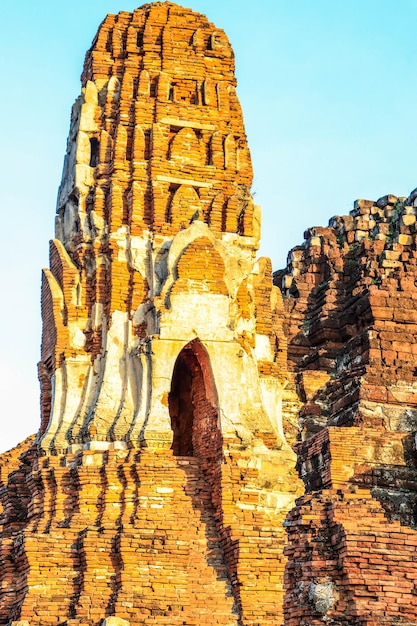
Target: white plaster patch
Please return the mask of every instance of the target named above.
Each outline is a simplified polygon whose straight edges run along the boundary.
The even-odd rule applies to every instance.
[[[122,226],[115,232],[111,234],[111,239],[117,242],[118,249],[117,260],[121,262],[128,262],[128,255],[127,251],[128,247],[128,231],[126,226]]]
[[[227,325],[229,309],[229,300],[227,296],[210,293],[195,293],[183,292],[172,294],[171,299],[171,308],[161,314],[161,338],[178,338],[189,340],[197,336],[201,339],[224,341],[229,341],[233,339],[233,333]]]
[[[71,341],[75,348],[80,348],[80,349],[84,347],[86,342],[86,337],[84,333],[81,329],[77,328],[73,332]]]
[[[77,137],[76,156],[76,163],[89,165],[91,153],[90,142],[89,136],[84,132],[80,130]]]
[[[85,196],[88,192],[90,187],[94,184],[94,180],[93,169],[87,164],[75,163],[75,185],[79,192]]]
[[[256,358],[259,360],[273,361],[274,356],[272,350],[269,338],[268,336],[257,334],[256,337],[255,350]]]
[[[79,127],[81,131],[86,131],[92,133],[97,132],[98,128],[95,116],[97,108],[95,104],[91,102],[84,102],[81,108],[81,112],[80,125]]]
[[[147,267],[151,244],[150,239],[146,236],[146,232],[142,237],[131,237],[130,242],[130,263],[133,268],[140,272],[143,277],[147,277],[148,274]]]
[[[264,407],[270,419],[275,431],[284,439],[284,435],[282,423],[282,396],[284,387],[276,378],[268,377],[260,377],[260,388]]]
[[[100,216],[93,210],[90,213],[90,219],[95,229],[100,233],[104,231],[106,224],[104,218]]]

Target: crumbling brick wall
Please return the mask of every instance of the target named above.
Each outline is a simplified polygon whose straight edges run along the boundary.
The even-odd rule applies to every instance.
[[[286,520],[289,542],[287,549],[285,622],[291,625],[328,623],[338,625],[417,624],[415,548],[416,544],[417,460],[414,433],[416,429],[416,399],[415,334],[417,329],[414,310],[416,270],[416,195],[414,191],[407,199],[388,195],[375,202],[358,200],[349,216],[331,218],[328,228],[314,228],[307,230],[304,244],[291,251],[287,268],[275,274],[275,281],[283,289],[287,320],[289,365],[293,370],[304,406],[299,413],[298,470],[305,483],[306,492]]]

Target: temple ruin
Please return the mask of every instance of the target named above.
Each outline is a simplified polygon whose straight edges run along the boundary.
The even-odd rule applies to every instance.
[[[417,625],[417,459],[415,435],[417,428],[417,312],[417,192],[402,198],[387,195],[375,202],[358,200],[349,216],[331,218],[328,227],[307,229],[304,243],[290,252],[286,269],[273,273],[270,259],[258,257],[261,213],[251,197],[252,167],[234,75],[234,55],[226,35],[202,15],[169,2],[156,2],[105,18],[85,58],[81,94],[73,106],[62,180],[58,194],[55,235],[50,245],[50,265],[42,277],[41,421],[38,433],[1,456],[0,624],[82,626],[202,625],[375,626],[382,624]]]

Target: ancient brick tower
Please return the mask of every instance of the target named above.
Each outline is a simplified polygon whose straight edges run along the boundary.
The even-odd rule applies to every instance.
[[[43,339],[40,369],[42,422],[36,441],[31,440],[1,458],[4,531],[1,546],[1,587],[0,624],[23,619],[35,624],[97,624],[114,615],[135,624],[276,624],[282,622],[284,519],[299,487],[294,474],[294,456],[284,438],[280,408],[285,379],[286,345],[282,332],[282,300],[278,288],[272,286],[269,260],[255,260],[259,242],[259,212],[249,195],[253,172],[235,85],[233,53],[225,34],[198,14],[166,1],[105,18],[85,62],[81,95],[74,106],[57,212],[56,237],[51,243],[50,269],[44,271],[42,290]]]
[[[206,396],[222,425],[222,434],[233,433],[246,442],[256,431],[280,433],[281,425],[273,408],[279,395],[279,373],[285,363],[284,351],[271,321],[268,263],[254,263],[259,241],[259,213],[250,196],[252,170],[240,107],[236,96],[232,49],[225,35],[200,16],[169,3],[155,3],[134,12],[106,18],[85,61],[82,95],[74,106],[63,177],[58,200],[56,238],[51,244],[50,269],[43,274],[42,309],[44,323],[41,370],[43,415],[40,446],[47,452],[73,451],[84,446],[109,449],[112,442],[170,448],[173,436],[175,453],[192,451],[190,416],[178,418],[179,404],[195,391],[184,387],[187,371],[198,366],[205,381]]]

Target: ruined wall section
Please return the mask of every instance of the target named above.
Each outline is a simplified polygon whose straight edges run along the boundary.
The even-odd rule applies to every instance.
[[[417,273],[415,242],[416,207],[414,193],[408,198],[386,196],[375,202],[359,199],[349,216],[331,218],[328,228],[313,228],[306,231],[305,243],[289,252],[287,269],[274,274],[274,281],[283,289],[288,328],[288,352],[289,366],[296,374],[301,395],[306,404],[302,414],[305,437],[326,424],[342,425],[358,423],[378,425],[395,430],[412,430],[416,424],[416,374],[413,356],[417,320],[414,310],[417,297],[414,290]]]
[[[289,365],[293,371],[299,394],[304,403],[299,413],[298,471],[305,484],[306,494],[299,499],[285,522],[290,541],[285,551],[289,559],[286,571],[285,623],[296,626],[301,623],[373,626],[386,623],[414,624],[417,616],[415,563],[417,492],[416,487],[417,469],[415,436],[416,422],[415,312],[417,268],[416,233],[417,193],[413,192],[407,199],[388,195],[376,201],[358,200],[349,216],[331,218],[328,228],[313,228],[306,231],[305,243],[290,252],[286,270],[275,273],[275,282],[282,287],[287,324]]]
[[[255,623],[274,624],[282,622],[283,578],[286,560],[282,551],[285,540],[283,517],[293,502],[298,487],[295,478],[282,489],[283,473],[292,457],[280,456],[282,473],[277,482],[277,465],[273,449],[260,471],[255,449],[239,450],[238,442],[225,442],[228,451],[218,464],[207,457],[217,452],[211,448],[197,456],[176,456],[170,450],[110,450],[106,451],[88,450],[64,456],[54,455],[39,457],[31,439],[27,445],[11,452],[13,461],[2,478],[2,502],[6,505],[2,515],[2,531],[0,548],[0,624],[18,620],[51,625],[67,621],[70,626],[96,626],[109,616],[125,619],[133,625],[197,622],[201,624],[248,625]],[[201,421],[198,428],[205,430],[207,425]]]
[[[416,488],[417,468],[414,436],[410,433],[352,426],[325,428],[298,446],[299,471],[305,482],[306,494],[300,498],[286,520],[289,543],[285,550],[288,560],[285,576],[286,595],[284,612],[286,625],[295,626],[306,620],[313,625],[322,624],[324,619],[331,625],[356,626],[374,626],[381,624],[415,624],[417,615],[415,550],[417,543],[416,516],[417,492]]]
[[[22,531],[26,524],[31,494],[27,483],[30,475],[33,461],[36,455],[35,436],[31,436],[11,450],[1,455],[0,460],[0,582],[1,589],[0,600],[0,615],[8,615],[8,621],[19,619],[20,611],[20,606],[26,593],[26,576],[28,565],[25,553]]]

